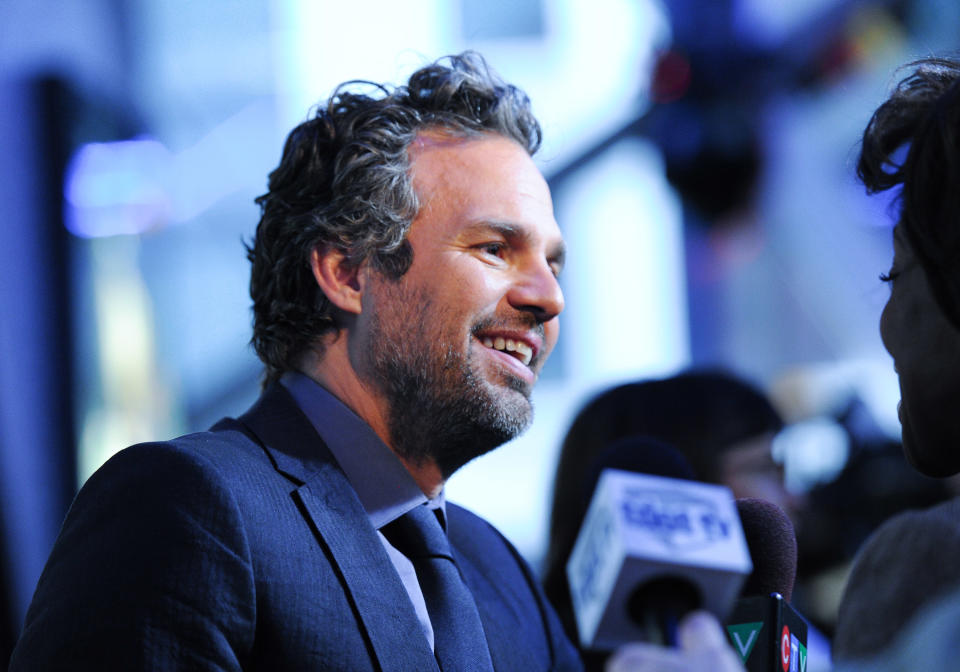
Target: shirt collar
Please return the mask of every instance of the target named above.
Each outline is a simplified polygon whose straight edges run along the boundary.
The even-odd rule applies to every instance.
[[[443,490],[434,500],[428,500],[398,457],[393,452],[360,417],[328,391],[306,375],[296,372],[287,372],[281,378],[281,382],[291,394],[331,452],[349,480],[374,527],[378,529],[421,504],[428,503],[431,508],[439,508],[445,520],[445,502]]]

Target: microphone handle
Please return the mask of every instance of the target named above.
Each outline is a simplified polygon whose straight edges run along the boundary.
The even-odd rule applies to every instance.
[[[739,599],[726,623],[727,634],[734,649],[740,655],[747,672],[806,672],[807,654],[807,622],[779,593],[772,593],[768,596],[752,596]]]

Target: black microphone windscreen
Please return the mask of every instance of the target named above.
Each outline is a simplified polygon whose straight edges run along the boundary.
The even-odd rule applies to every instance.
[[[797,544],[793,525],[781,508],[770,502],[757,498],[743,498],[735,500],[754,569],[741,590],[741,596],[764,596],[774,592],[781,594],[786,601],[790,601],[796,576],[797,562]]]

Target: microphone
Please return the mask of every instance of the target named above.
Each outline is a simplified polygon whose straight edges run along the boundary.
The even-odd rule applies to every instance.
[[[801,615],[789,604],[796,576],[797,560],[797,544],[793,526],[786,514],[776,505],[761,499],[746,498],[735,500],[754,569],[745,582],[740,597],[726,622],[726,629],[731,643],[740,656],[748,672],[805,672],[807,659],[807,624]]]
[[[596,462],[600,475],[587,513],[566,568],[580,641],[585,649],[610,650],[628,642],[645,641],[675,646],[676,624],[687,612],[700,608],[711,612],[722,622],[728,614],[752,565],[732,495],[726,487],[685,480],[693,471],[679,452],[660,443],[634,437],[613,444]],[[664,475],[644,474],[646,458]]]
[[[743,596],[764,595],[775,592],[782,595],[788,602],[791,598],[796,576],[798,551],[794,528],[790,520],[780,507],[766,500],[755,498],[740,498],[735,501],[751,558],[755,560],[753,571],[747,579],[741,591]]]

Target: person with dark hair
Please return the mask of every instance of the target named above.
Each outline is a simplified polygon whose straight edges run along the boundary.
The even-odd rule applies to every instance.
[[[571,639],[577,636],[566,574],[566,566],[588,507],[599,474],[592,466],[607,447],[626,437],[642,437],[656,440],[674,448],[687,460],[697,481],[728,485],[737,497],[758,497],[772,502],[787,511],[796,511],[798,501],[784,489],[782,466],[774,461],[771,449],[773,437],[783,426],[783,420],[764,394],[747,381],[723,370],[691,370],[666,378],[625,383],[599,393],[577,413],[563,441],[554,482],[548,546],[543,574],[545,591],[556,608]]]
[[[960,260],[960,190],[956,189],[960,179],[960,61],[933,57],[913,64],[914,72],[899,83],[890,98],[877,109],[865,130],[857,173],[871,194],[899,186],[899,218],[893,232],[894,258],[890,270],[881,277],[891,284],[891,293],[879,323],[883,342],[895,362],[901,388],[900,417],[904,452],[912,465],[925,476],[942,477],[960,473],[960,422],[953,410],[960,397]],[[904,160],[898,164],[896,154],[905,145],[909,147]]]
[[[893,230],[894,256],[890,270],[881,276],[892,289],[880,321],[881,337],[894,362],[902,394],[898,409],[904,454],[913,467],[929,477],[948,477],[960,473],[960,420],[956,412],[960,388],[960,189],[960,58],[926,58],[904,66],[911,71],[875,111],[864,132],[857,173],[870,194],[898,188],[898,220]],[[953,544],[960,526],[954,501],[928,509],[901,514],[879,528],[858,554],[854,574],[841,607],[837,630],[840,638],[835,672],[904,672],[956,668],[956,644],[960,637],[960,592],[948,590],[959,574],[951,571],[956,561],[947,545],[936,546],[929,534]],[[633,666],[689,672],[707,672],[721,661],[711,655],[697,660],[659,647],[643,646],[636,650],[621,649],[613,668],[629,654]],[[884,584],[895,576],[905,583],[900,592]],[[913,533],[925,534],[921,544],[910,539]],[[932,562],[942,565],[929,575]]]
[[[263,214],[247,253],[252,263],[253,343],[266,368],[261,398],[242,417],[222,420],[209,431],[122,450],[87,481],[72,506],[35,592],[10,670],[519,670],[579,670],[581,664],[537,582],[515,548],[487,522],[443,499],[443,484],[460,466],[522,432],[532,419],[531,390],[556,339],[563,298],[557,279],[565,252],[546,183],[530,157],[540,144],[540,129],[524,93],[499,79],[477,54],[467,53],[424,67],[399,88],[375,85],[366,93],[342,86],[314,116],[293,130],[259,204]]]
[[[892,266],[881,278],[890,283],[890,296],[881,316],[880,330],[883,343],[894,360],[902,395],[898,406],[904,454],[915,469],[928,476],[945,477],[960,473],[960,421],[955,413],[960,396],[960,265],[960,192],[955,188],[960,175],[960,59],[930,58],[909,64],[910,71],[873,115],[865,131],[857,171],[870,194],[898,187],[899,217],[893,232],[894,254]],[[854,669],[946,669],[953,666],[955,642],[960,632],[960,595],[949,588],[960,586],[960,574],[955,570],[960,532],[959,502],[955,500],[925,510],[909,511],[890,519],[871,536],[858,553],[838,614],[836,660],[865,661]],[[949,595],[938,611],[931,606]]]
[[[911,73],[899,82],[887,100],[876,109],[864,132],[857,173],[870,194],[899,188],[898,219],[893,232],[894,256],[890,270],[880,277],[890,283],[891,293],[880,320],[881,339],[894,361],[902,396],[898,407],[904,455],[919,472],[936,478],[960,474],[960,419],[956,412],[960,391],[960,192],[960,67],[959,58],[927,58],[907,65]],[[956,668],[956,644],[960,637],[960,592],[949,590],[959,576],[951,549],[960,528],[955,501],[928,509],[901,514],[879,528],[862,548],[840,610],[837,672],[906,672]],[[681,663],[681,657],[665,650],[643,648],[632,656],[634,664],[644,664],[657,656]],[[713,662],[673,665],[677,672],[707,672]],[[905,585],[893,587],[884,584],[896,577]],[[923,533],[922,544],[910,537]]]

